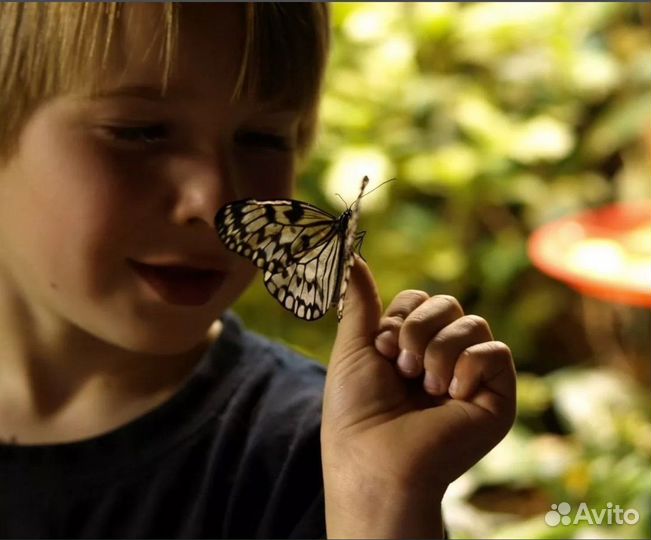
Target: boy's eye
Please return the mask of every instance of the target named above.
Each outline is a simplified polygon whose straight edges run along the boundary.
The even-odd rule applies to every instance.
[[[113,138],[120,141],[130,142],[153,143],[159,142],[166,139],[169,135],[169,130],[165,125],[159,124],[154,125],[138,126],[104,126],[104,130]]]
[[[241,131],[236,133],[235,138],[237,144],[248,147],[277,150],[282,151],[288,151],[292,149],[292,144],[289,138],[284,136],[270,133],[251,131]]]

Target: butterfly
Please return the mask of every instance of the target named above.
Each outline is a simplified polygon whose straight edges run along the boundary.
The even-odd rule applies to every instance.
[[[343,306],[351,268],[354,264],[355,252],[359,252],[366,231],[357,231],[361,197],[370,180],[365,176],[362,181],[359,194],[355,201],[338,217],[308,203],[291,199],[269,200],[244,199],[227,204],[220,209],[215,218],[215,224],[219,237],[228,249],[250,260],[263,271],[263,280],[267,289],[280,304],[299,318],[308,321],[319,319],[332,307],[337,306],[337,320],[341,320],[343,316]]]

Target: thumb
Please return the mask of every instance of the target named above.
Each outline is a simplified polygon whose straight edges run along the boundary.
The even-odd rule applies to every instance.
[[[351,270],[344,301],[343,316],[339,324],[335,340],[331,362],[335,362],[369,345],[373,345],[382,310],[382,305],[374,279],[368,266],[361,258],[355,255],[354,264]]]

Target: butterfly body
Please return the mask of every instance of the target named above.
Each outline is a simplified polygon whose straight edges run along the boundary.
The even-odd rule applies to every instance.
[[[220,209],[215,219],[218,234],[227,248],[250,260],[263,271],[263,280],[267,289],[281,305],[303,320],[315,320],[321,318],[330,307],[337,306],[337,316],[340,321],[343,313],[343,305],[350,269],[354,263],[354,249],[362,244],[363,233],[357,233],[359,201],[369,180],[365,176],[358,199],[338,217],[305,202],[290,199],[264,200],[246,199],[229,203]]]

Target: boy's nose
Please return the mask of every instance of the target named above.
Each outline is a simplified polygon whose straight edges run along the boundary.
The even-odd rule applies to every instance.
[[[219,164],[215,158],[210,160],[206,158],[192,167],[177,181],[173,214],[174,222],[181,225],[191,223],[196,223],[202,221],[212,227],[214,218],[220,207],[226,202],[235,198],[232,175],[227,164]]]

